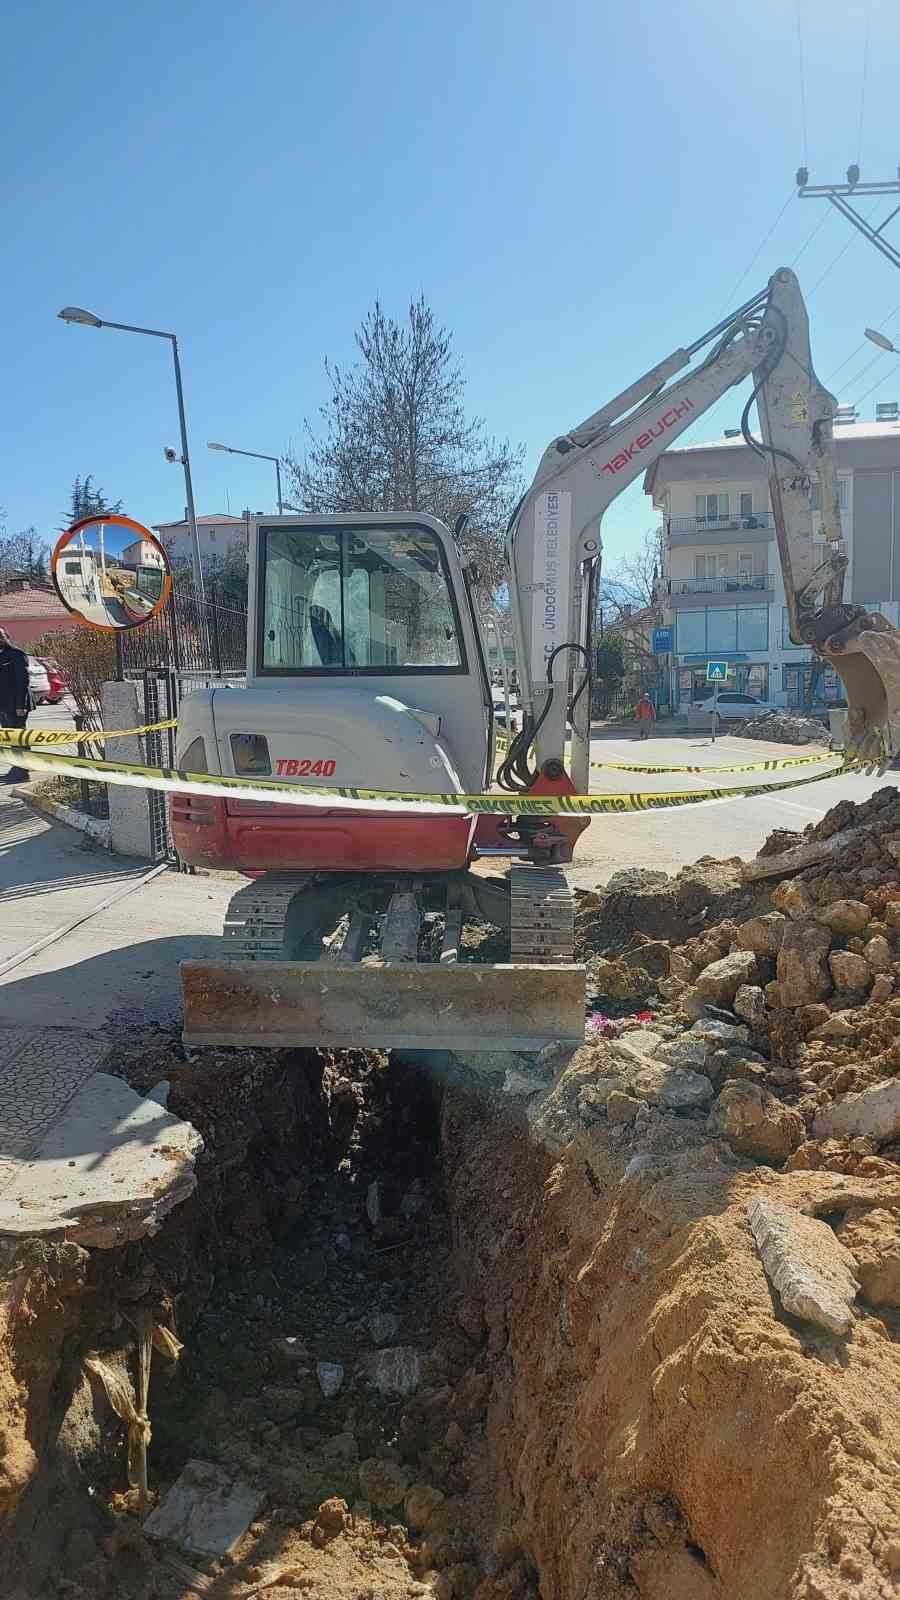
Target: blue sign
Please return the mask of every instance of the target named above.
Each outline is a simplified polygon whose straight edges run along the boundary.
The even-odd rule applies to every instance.
[[[727,682],[727,661],[708,661],[707,666],[707,682],[714,683],[723,683]]]
[[[654,653],[671,653],[673,649],[673,627],[657,627],[652,630],[652,649]]]

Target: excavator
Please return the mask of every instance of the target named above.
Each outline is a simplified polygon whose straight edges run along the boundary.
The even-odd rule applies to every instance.
[[[247,687],[206,689],[185,697],[180,708],[176,760],[182,771],[298,783],[298,804],[182,793],[172,798],[172,838],[185,865],[235,870],[251,880],[234,895],[226,916],[224,961],[183,963],[184,1037],[191,1044],[331,1045],[490,1051],[535,1050],[554,1040],[583,1038],[584,973],[573,961],[574,903],[563,870],[588,819],[560,808],[553,798],[589,792],[591,625],[601,552],[601,522],[608,505],[734,385],[753,379],[741,420],[742,437],[766,464],[792,642],[816,651],[837,669],[847,691],[851,743],[858,756],[883,761],[900,749],[900,638],[885,619],[843,599],[847,559],[839,512],[832,427],[836,402],[814,375],[806,309],[795,274],[781,268],[760,292],[689,345],[678,348],[574,429],[551,442],[509,522],[505,558],[522,721],[495,774],[494,705],[480,629],[477,571],[462,563],[454,534],[436,518],[418,512],[259,516],[250,529]],[[510,799],[507,814],[474,816],[463,804],[401,809],[308,799],[309,787],[359,787],[427,796],[479,793],[496,782]],[[508,962],[485,962],[484,924],[508,933]],[[512,863],[502,877],[478,865],[498,856]],[[750,430],[755,401],[760,437]]]

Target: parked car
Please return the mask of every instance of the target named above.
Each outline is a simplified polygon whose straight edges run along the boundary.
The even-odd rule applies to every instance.
[[[504,733],[508,731],[507,727],[506,704],[502,687],[492,686],[493,717],[497,730]],[[510,694],[510,709],[514,733],[521,725],[521,718],[519,714],[519,702],[517,696]]]
[[[718,713],[720,721],[731,721],[746,720],[754,716],[778,709],[771,703],[756,696],[728,689],[718,691]],[[690,703],[693,710],[704,710],[712,713],[715,685],[708,685],[696,692]]]
[[[49,675],[45,666],[39,658],[28,655],[29,688],[32,704],[36,707],[49,699],[51,688]]]
[[[54,705],[59,703],[64,695],[68,693],[69,687],[58,664],[54,660],[47,658],[34,658],[39,660],[47,672],[49,683],[49,691],[47,697],[47,702]]]

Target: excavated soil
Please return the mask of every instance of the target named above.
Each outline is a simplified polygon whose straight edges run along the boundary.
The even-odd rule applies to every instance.
[[[704,861],[670,881],[631,871],[579,906],[590,1006],[584,1047],[523,1055],[410,1058],[354,1052],[184,1052],[172,1035],[150,1032],[116,1047],[109,1066],[144,1091],[167,1078],[170,1109],[196,1123],[205,1140],[197,1190],[154,1239],[113,1252],[26,1244],[7,1265],[0,1389],[0,1592],[17,1600],[173,1600],[199,1593],[236,1600],[263,1593],[382,1600],[889,1600],[900,1588],[900,799],[890,788],[858,808],[843,804],[802,835],[778,831],[752,866]],[[258,1516],[231,1558],[209,1561],[148,1539],[126,1487],[124,1428],[83,1366],[88,1350],[134,1376],[134,1322],[144,1315],[185,1342],[177,1363],[155,1355],[151,1381],[150,1487],[162,1495],[192,1458],[218,1464],[259,1492]],[[784,1228],[787,1271],[760,1254],[759,1205]]]

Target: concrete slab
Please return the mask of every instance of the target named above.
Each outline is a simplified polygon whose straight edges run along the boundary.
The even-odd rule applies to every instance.
[[[144,1524],[144,1531],[151,1537],[175,1541],[184,1551],[211,1556],[224,1556],[232,1552],[244,1536],[262,1504],[264,1496],[218,1465],[191,1459],[163,1499]]]
[[[40,1138],[30,1159],[22,1162],[14,1178],[0,1191],[0,1237],[63,1234],[83,1245],[106,1249],[154,1231],[164,1215],[195,1188],[194,1159],[203,1144],[196,1129],[165,1111],[157,1102],[139,1096],[122,1080],[96,1071],[78,1090]]]

